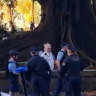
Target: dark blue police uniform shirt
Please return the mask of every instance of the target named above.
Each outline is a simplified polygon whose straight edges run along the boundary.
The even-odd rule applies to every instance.
[[[27,65],[28,68],[28,71],[32,73],[31,75],[35,73],[40,73],[41,75],[45,72],[48,71],[49,72],[50,71],[50,67],[46,60],[38,55],[33,56],[28,62]]]
[[[65,59],[63,63],[64,63],[63,66],[60,71],[60,73],[63,77],[67,72],[67,76],[80,76],[80,70],[81,72],[84,68],[82,64],[81,62],[80,64],[80,60],[77,55],[74,54],[70,56]]]

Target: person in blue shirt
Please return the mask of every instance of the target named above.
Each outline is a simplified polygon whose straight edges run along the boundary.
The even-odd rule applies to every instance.
[[[9,54],[9,58],[7,68],[7,72],[10,84],[10,89],[9,93],[11,96],[15,96],[19,94],[19,90],[18,81],[18,74],[16,74],[16,69],[18,66],[17,62],[16,61],[18,58],[19,53],[15,50],[10,50]]]
[[[59,72],[62,67],[64,59],[67,57],[67,52],[68,44],[66,43],[62,43],[61,46],[61,50],[58,52],[57,57],[56,63],[58,70],[58,77],[55,90],[53,92],[53,96],[59,96],[60,92],[63,90],[63,86],[62,77],[59,76]]]
[[[38,55],[38,51],[36,47],[35,49],[34,46],[31,51],[31,56],[32,56],[28,62],[27,61],[27,66],[28,70],[27,74],[30,75],[29,78],[29,83],[31,91],[31,96],[49,96],[48,89],[49,84],[48,86],[48,84],[50,83],[46,82],[49,76],[47,75],[50,75],[50,67],[47,61],[42,57]]]

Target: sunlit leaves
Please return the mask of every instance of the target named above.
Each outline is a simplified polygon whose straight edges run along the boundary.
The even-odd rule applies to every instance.
[[[41,18],[40,14],[41,16],[41,8],[40,4],[36,1],[35,3],[34,1],[34,13],[33,11],[34,17],[34,21],[38,24],[40,22]]]
[[[20,28],[27,29],[24,27],[29,27],[30,30],[30,26],[31,22],[33,22],[37,24],[37,26],[40,22],[41,18],[41,7],[39,3],[37,1],[33,2],[33,0],[2,0],[0,4],[3,4],[2,13],[3,11],[3,20],[2,18],[3,22],[9,23],[8,22],[12,21],[14,24],[16,28]]]

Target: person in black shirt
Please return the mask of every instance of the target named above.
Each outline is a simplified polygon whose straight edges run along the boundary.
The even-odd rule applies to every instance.
[[[80,61],[80,60],[77,55],[75,49],[73,47],[69,46],[67,52],[68,56],[65,60],[63,66],[60,71],[60,75],[62,76],[66,75],[66,85],[65,96],[81,96],[81,81],[80,70],[81,72],[84,68],[81,62]]]
[[[50,73],[50,67],[46,60],[38,55],[38,52],[36,48],[32,48],[31,53],[32,58],[29,60],[27,64],[28,72],[30,75],[30,82],[31,96],[48,96],[49,92],[48,94],[48,90],[47,85],[48,85],[46,81],[47,81],[48,76]]]

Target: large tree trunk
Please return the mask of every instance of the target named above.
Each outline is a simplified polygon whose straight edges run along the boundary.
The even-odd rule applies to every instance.
[[[38,0],[41,5],[42,9],[42,18],[39,26],[32,32],[25,33],[24,35],[20,35],[9,39],[9,40],[1,42],[0,45],[0,64],[2,60],[4,64],[4,62],[8,56],[8,51],[13,48],[15,48],[21,52],[24,53],[28,53],[23,55],[26,56],[22,59],[25,60],[28,58],[28,54],[29,50],[33,45],[37,45],[40,49],[41,48],[43,43],[45,42],[49,42],[51,43],[53,48],[53,53],[54,51],[55,55],[59,48],[60,42],[64,41],[69,43],[76,47],[81,55],[85,58],[87,57],[87,59],[94,60],[95,62],[96,56],[96,50],[95,52],[96,46],[96,32],[95,34],[96,26],[95,28],[96,24],[95,17],[93,13],[93,11],[90,4],[90,0]]]
[[[81,49],[84,53],[85,54],[92,59],[94,59],[95,61],[96,57],[96,50],[95,52],[96,44],[95,46],[96,42],[96,34],[95,30],[96,32],[96,26],[95,28],[96,24],[96,21],[94,13],[91,7],[91,5],[90,0],[77,0],[77,3],[73,4],[73,5],[71,9],[72,10],[74,11],[71,12],[72,16],[71,14],[72,29],[71,31],[73,43],[74,43],[76,47],[80,49],[81,52]],[[79,8],[78,6],[77,8],[73,6],[76,4],[77,5],[78,3]],[[75,1],[76,2],[75,0],[72,1]]]
[[[93,6],[93,10],[95,13],[96,16],[96,0],[92,0],[93,4],[92,8]]]

